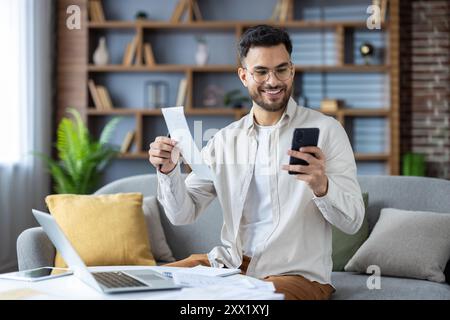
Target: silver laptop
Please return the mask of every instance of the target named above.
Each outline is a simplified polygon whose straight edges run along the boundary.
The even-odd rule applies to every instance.
[[[75,276],[88,285],[103,293],[114,293],[172,289],[177,289],[182,288],[175,284],[172,279],[168,278],[153,270],[132,270],[108,272],[90,272],[78,254],[72,246],[54,219],[50,214],[32,209],[33,214],[65,261],[73,272]]]

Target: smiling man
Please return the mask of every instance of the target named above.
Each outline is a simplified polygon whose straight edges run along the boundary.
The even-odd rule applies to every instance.
[[[239,52],[242,66],[238,71],[240,79],[249,92],[254,104],[248,115],[219,131],[202,150],[202,155],[216,177],[215,183],[201,179],[192,173],[183,181],[179,168],[175,141],[165,137],[158,137],[150,145],[149,160],[158,170],[158,197],[170,221],[175,224],[190,224],[199,216],[215,197],[219,198],[223,210],[222,245],[214,248],[207,254],[194,254],[187,258],[167,265],[172,266],[191,267],[199,264],[214,267],[240,268],[247,275],[273,282],[277,292],[283,293],[286,299],[329,299],[335,290],[331,284],[332,258],[332,224],[348,234],[356,233],[362,224],[364,213],[364,207],[360,188],[357,181],[355,160],[346,132],[336,120],[313,110],[300,106],[291,98],[295,69],[290,59],[292,48],[290,37],[284,30],[266,25],[260,25],[249,29],[244,33],[239,44]],[[292,137],[295,128],[314,128],[320,129],[318,146],[291,150]],[[308,166],[288,164],[290,156],[308,161]],[[294,171],[296,175],[290,175],[287,171]]]

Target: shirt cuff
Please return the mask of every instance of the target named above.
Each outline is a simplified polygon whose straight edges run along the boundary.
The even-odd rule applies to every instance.
[[[323,196],[319,197],[314,195],[313,200],[321,212],[324,213],[332,209],[334,203],[333,199],[335,199],[336,187],[333,182],[329,177],[328,179],[328,188],[327,193]]]
[[[170,172],[166,174],[161,172],[158,167],[157,171],[156,169],[158,181],[165,183],[171,184],[172,181],[175,176],[181,173],[180,165],[181,164],[177,163],[176,167]]]

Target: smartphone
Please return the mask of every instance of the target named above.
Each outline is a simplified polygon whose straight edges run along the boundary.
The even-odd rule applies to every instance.
[[[44,280],[60,277],[73,274],[73,272],[69,269],[64,268],[44,267],[37,268],[15,272],[0,274],[0,278],[4,279],[8,279],[26,281],[30,281],[32,282]]]
[[[318,142],[319,134],[319,128],[295,128],[293,136],[291,149],[298,151],[302,147],[313,146],[317,146]],[[289,163],[291,165],[310,165],[306,161],[291,156]],[[298,172],[289,171],[289,174],[298,174]]]

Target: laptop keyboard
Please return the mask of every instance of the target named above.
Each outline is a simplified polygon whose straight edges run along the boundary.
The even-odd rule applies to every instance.
[[[108,288],[114,288],[135,287],[147,287],[148,285],[133,278],[121,272],[96,272],[92,274],[97,281],[104,286]]]

